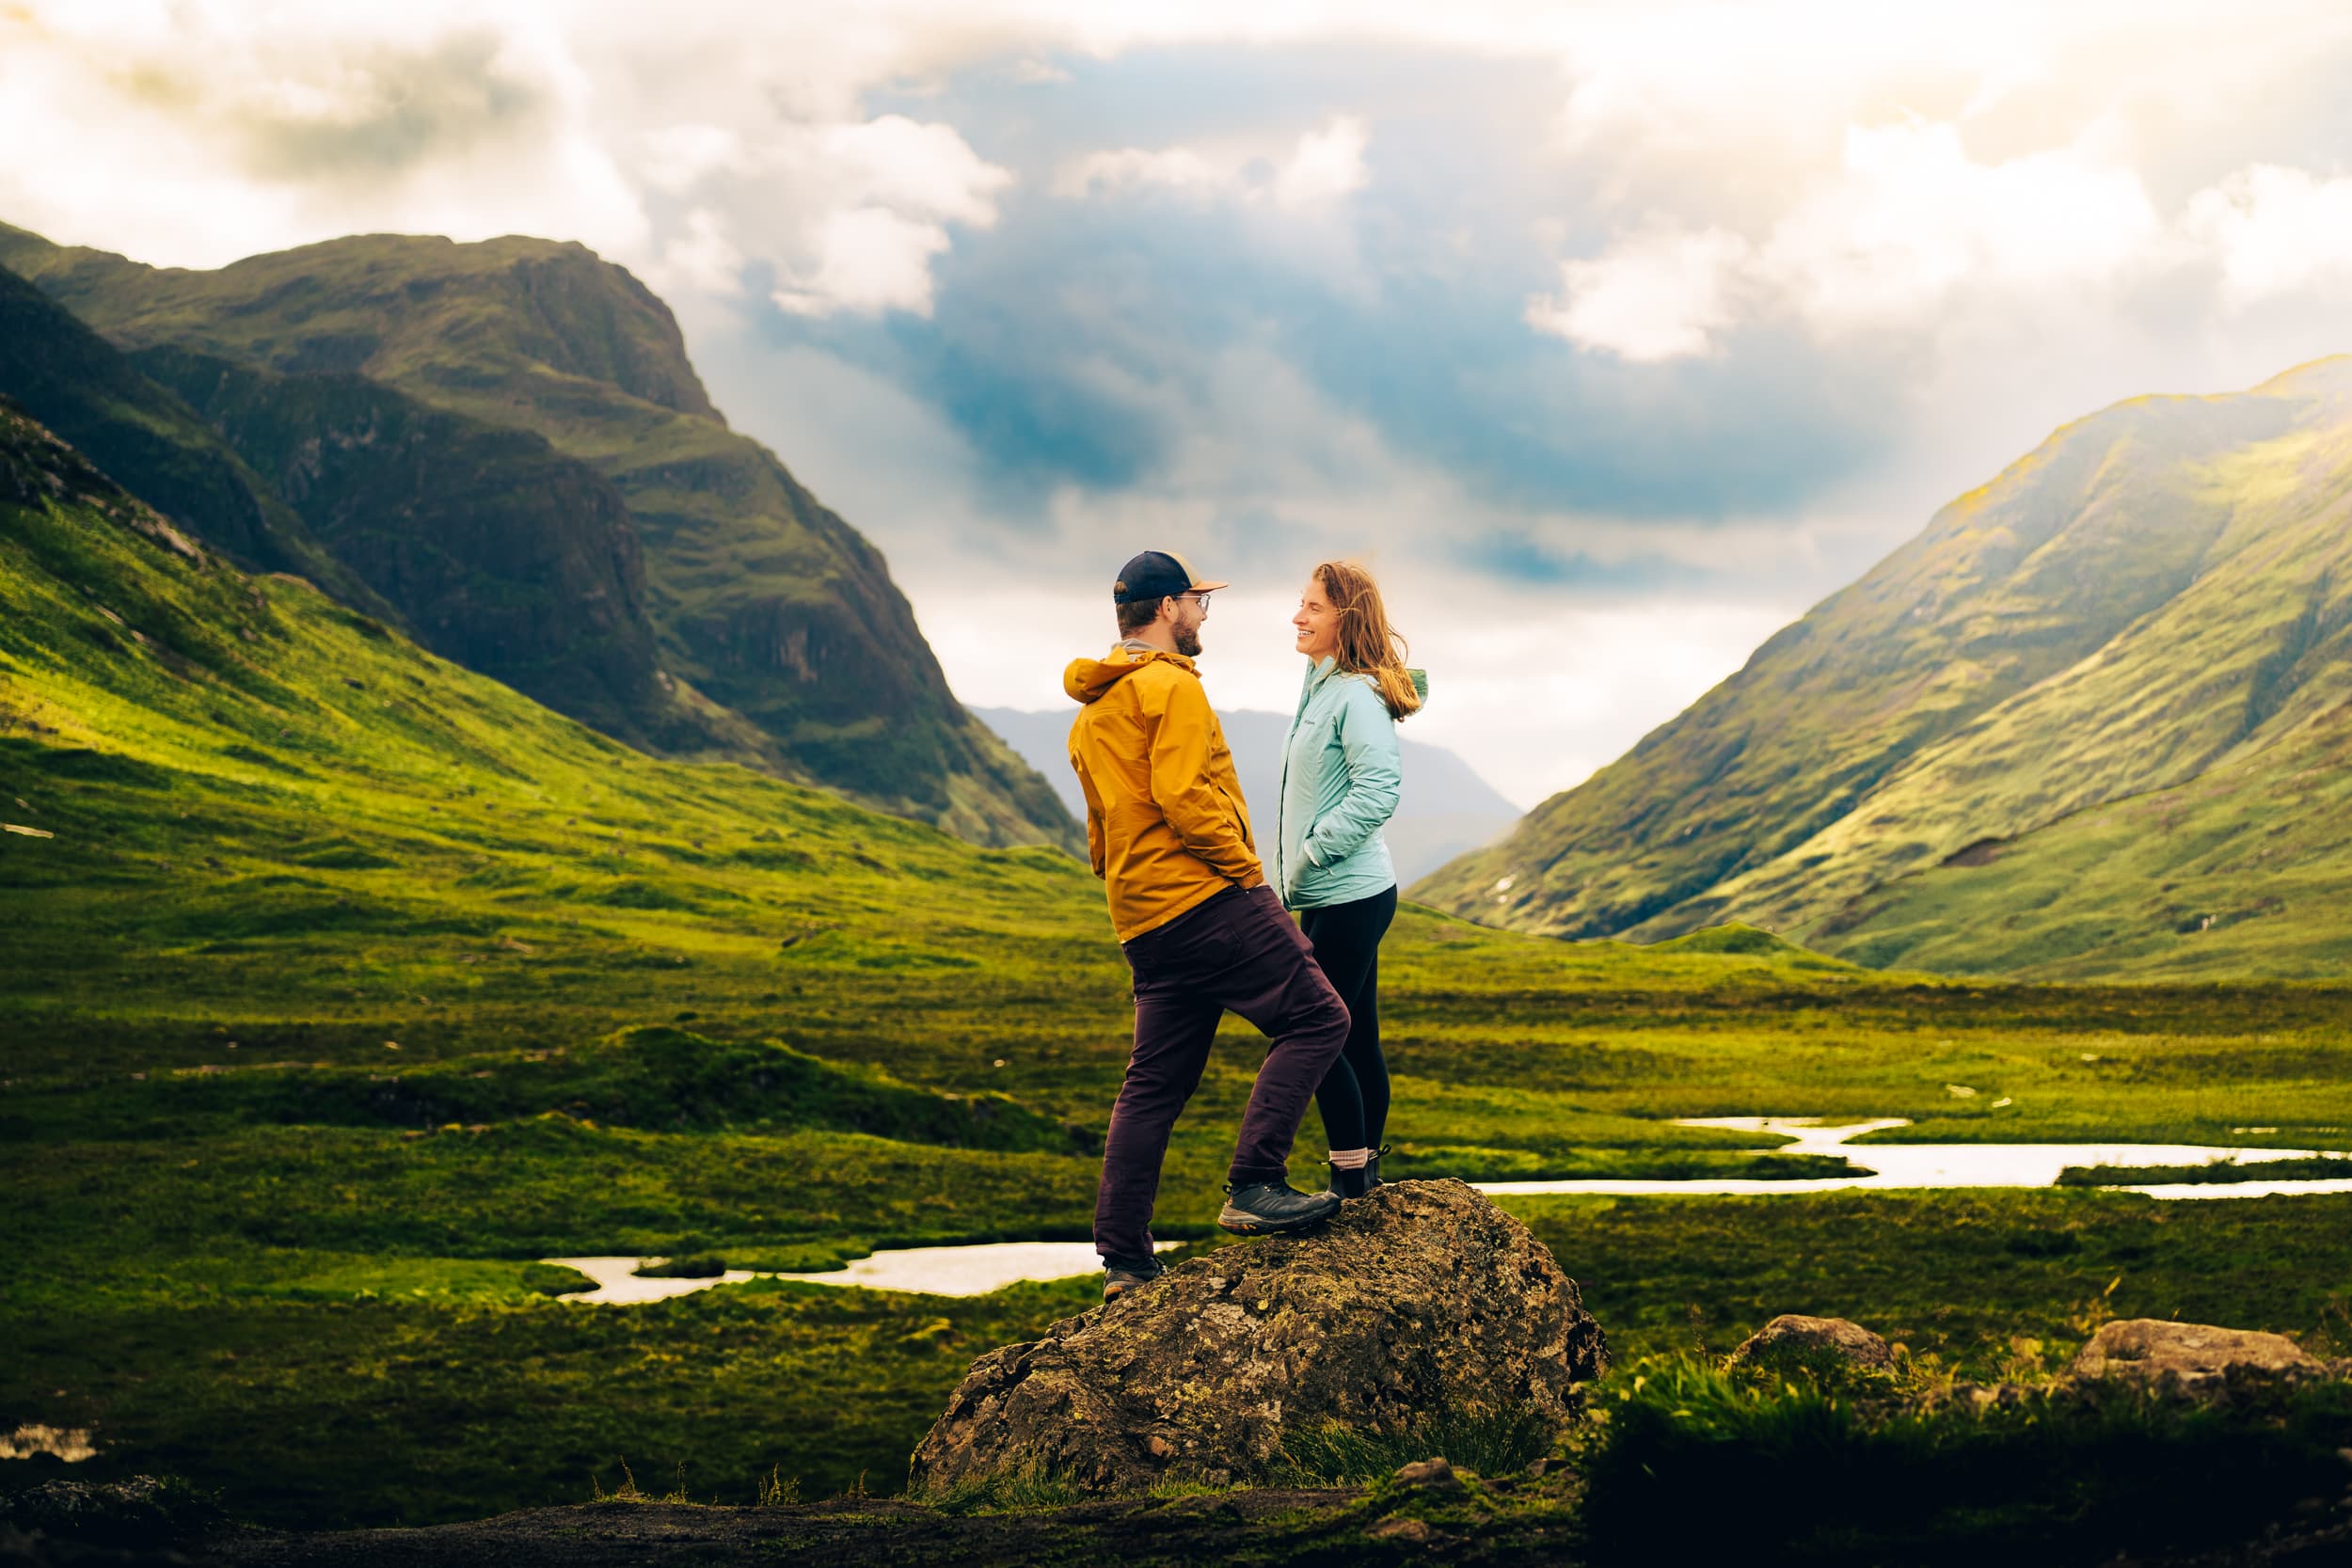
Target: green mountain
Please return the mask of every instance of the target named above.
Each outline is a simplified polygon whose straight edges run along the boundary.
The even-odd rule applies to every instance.
[[[255,258],[212,272],[154,268],[0,227],[0,258],[197,403],[256,467],[277,471],[319,532],[341,540],[409,592],[423,621],[450,637],[479,610],[505,629],[576,614],[569,594],[588,582],[621,644],[596,664],[583,634],[572,649],[513,648],[498,628],[475,641],[507,652],[509,668],[569,666],[536,689],[557,706],[680,755],[739,756],[984,843],[1077,842],[1077,830],[1045,784],[958,704],[878,552],[709,404],[669,310],[634,277],[578,245],[513,237],[465,246],[437,238],[365,235]],[[660,668],[637,683],[629,564],[598,484],[617,498],[643,561],[642,619]],[[545,524],[512,547],[466,528],[486,499],[499,515]],[[363,452],[383,418],[394,420],[408,455]],[[511,459],[569,486],[561,499],[489,462]],[[386,469],[419,497],[412,518],[376,488]],[[558,580],[532,588],[533,562],[558,567]],[[373,406],[355,380],[402,401]]]
[[[2351,950],[2352,920],[2315,890],[2345,887],[2352,862],[2325,820],[2342,748],[2328,726],[2352,667],[2352,358],[2306,366],[2242,395],[2136,399],[2066,427],[1992,483],[1946,507],[1921,536],[1763,645],[1742,670],[1587,783],[1543,804],[1510,837],[1432,876],[1414,894],[1438,906],[1528,931],[1651,940],[1735,920],[1870,962],[2050,974],[2217,971],[2331,972]],[[2217,823],[2223,796],[2244,803],[2267,792],[2289,807],[2242,819],[2233,832],[2267,835],[2218,850],[2210,832],[2164,832],[2162,824]],[[2113,837],[2132,824],[2157,830],[2123,855]],[[2102,875],[2082,875],[2092,844],[2103,845]]]
[[[340,596],[377,614],[394,613],[313,537],[306,523],[191,407],[140,372],[123,355],[30,282],[0,267],[0,392],[99,464],[185,530],[253,568],[307,576]]]
[[[243,573],[0,399],[0,889],[10,894],[13,1014],[21,1022],[56,989],[65,1011],[106,1039],[108,1003],[78,989],[131,983],[139,1006],[207,1007],[204,996],[326,987],[326,995],[375,996],[429,1030],[428,989],[449,999],[455,975],[478,980],[464,1037],[481,1046],[501,1038],[494,999],[511,983],[518,1016],[540,1021],[575,988],[631,990],[652,930],[687,952],[756,955],[777,965],[780,989],[818,971],[872,979],[936,966],[913,944],[946,927],[959,951],[988,957],[1003,942],[1104,941],[1097,886],[1082,865],[1045,847],[993,850],[746,768],[652,759],[428,651],[294,577]],[[453,970],[453,949],[501,965]]]
[[[423,644],[616,737],[648,749],[694,749],[695,739],[672,714],[646,609],[641,548],[624,499],[593,467],[555,451],[542,437],[441,412],[363,376],[341,373],[291,376],[169,346],[137,353],[137,367],[181,394],[302,512],[324,545],[395,606]]]

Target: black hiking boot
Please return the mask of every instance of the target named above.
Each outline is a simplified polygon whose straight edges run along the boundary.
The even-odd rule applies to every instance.
[[[1362,1172],[1365,1193],[1385,1184],[1380,1173],[1380,1159],[1391,1150],[1391,1146],[1383,1145],[1372,1152]]]
[[[1165,1270],[1155,1258],[1136,1261],[1106,1258],[1104,1300],[1109,1303],[1157,1281]]]
[[[1342,1200],[1331,1192],[1311,1195],[1300,1193],[1282,1180],[1227,1186],[1228,1198],[1216,1221],[1220,1228],[1239,1236],[1292,1232],[1326,1220],[1338,1212]]]
[[[1364,1167],[1343,1168],[1332,1164],[1329,1192],[1343,1200],[1365,1196],[1376,1182],[1376,1176],[1369,1163]]]

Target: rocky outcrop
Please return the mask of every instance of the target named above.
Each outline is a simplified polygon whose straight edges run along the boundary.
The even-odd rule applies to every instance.
[[[2077,1354],[2067,1374],[2075,1382],[2122,1382],[2159,1391],[2201,1395],[2224,1389],[2233,1375],[2293,1379],[2328,1376],[2330,1368],[2281,1335],[2201,1324],[2141,1319],[2106,1323]]]
[[[1102,1493],[1135,1490],[1175,1476],[1222,1483],[1263,1481],[1279,1475],[1286,1440],[1341,1424],[1372,1436],[1405,1436],[1435,1423],[1536,1418],[1565,1426],[1581,1408],[1581,1386],[1607,1368],[1605,1338],[1570,1278],[1524,1226],[1458,1180],[1384,1185],[1315,1232],[1230,1248],[1177,1265],[1154,1286],[1052,1326],[1041,1340],[1001,1347],[977,1361],[912,1459],[912,1489],[932,1495],[998,1477],[1048,1474]]]
[[[1733,1351],[1731,1360],[1737,1362],[1824,1353],[1853,1365],[1871,1370],[1890,1370],[1895,1362],[1890,1347],[1881,1336],[1849,1320],[1786,1314],[1775,1317]]]

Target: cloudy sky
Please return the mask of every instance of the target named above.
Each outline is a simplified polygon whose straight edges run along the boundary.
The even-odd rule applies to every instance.
[[[1373,564],[1437,689],[1422,736],[1458,750],[1523,805],[1578,781],[1740,663],[1751,648],[2069,419],[2137,392],[2233,390],[2352,343],[2352,12],[2339,4],[1573,5],[1074,0],[226,4],[0,1],[0,220],[161,263],[199,266],[355,230],[576,237],[639,272],[673,303],[719,404],[885,550],[960,693],[974,704],[1055,707],[1062,662],[1108,641],[1107,579],[1136,547],[1179,547],[1237,587],[1213,609],[1206,668],[1220,704],[1286,708],[1297,683],[1285,621],[1312,562],[1343,553]]]

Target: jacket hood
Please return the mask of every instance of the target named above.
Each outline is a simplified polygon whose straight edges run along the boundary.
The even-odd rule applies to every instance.
[[[1100,699],[1120,680],[1152,662],[1167,661],[1190,672],[1196,669],[1191,658],[1156,649],[1138,652],[1123,647],[1115,648],[1104,659],[1081,658],[1073,661],[1065,668],[1064,688],[1068,695],[1080,704],[1090,704]]]

